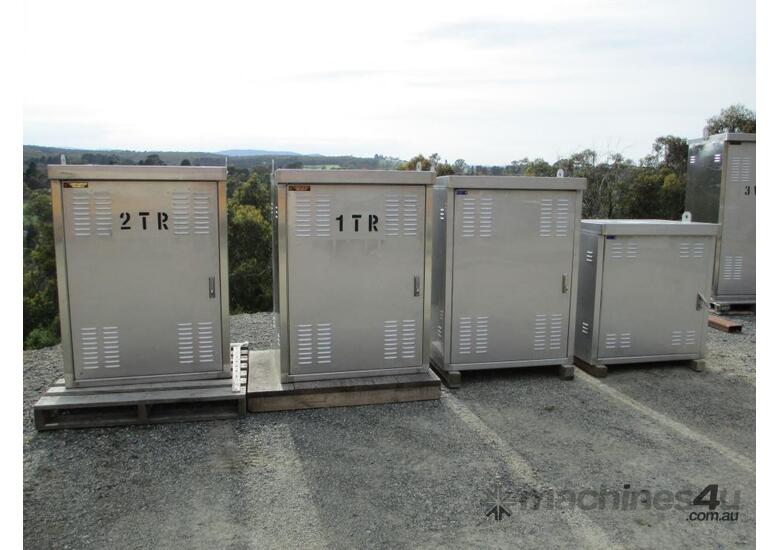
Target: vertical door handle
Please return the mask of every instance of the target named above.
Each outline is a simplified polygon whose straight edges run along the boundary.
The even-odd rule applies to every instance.
[[[697,292],[696,305],[696,310],[699,311],[701,310],[703,306],[707,305],[707,302],[701,293]]]
[[[567,277],[567,273],[563,273],[565,274],[562,274],[562,284],[561,289],[564,294],[568,293],[569,289]]]
[[[215,283],[215,277],[211,276],[208,281],[209,297],[210,298],[215,298],[216,294]]]
[[[415,297],[420,296],[420,276],[416,274],[413,278],[413,294]]]

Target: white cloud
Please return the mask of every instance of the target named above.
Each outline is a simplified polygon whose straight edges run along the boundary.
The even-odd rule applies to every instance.
[[[446,159],[463,158],[472,163],[504,163],[526,156],[553,159],[584,147],[617,148],[634,158],[645,155],[654,136],[670,134],[698,136],[707,116],[736,101],[755,107],[755,6],[749,2],[706,1],[501,3],[488,0],[464,8],[453,4],[392,3],[379,10],[367,2],[253,3],[228,0],[219,3],[140,1],[109,10],[109,3],[84,1],[58,2],[32,0],[27,5],[25,143],[102,148],[215,150],[225,148],[262,148],[338,154],[409,156],[437,151]]]

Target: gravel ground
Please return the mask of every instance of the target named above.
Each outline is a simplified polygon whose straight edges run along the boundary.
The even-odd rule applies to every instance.
[[[440,401],[249,415],[239,420],[36,433],[29,409],[47,385],[62,375],[60,347],[24,352],[24,547],[35,548],[223,548],[466,547],[719,548],[755,546],[755,316],[734,317],[745,325],[741,335],[708,330],[708,369],[700,374],[680,366],[611,368],[609,377],[599,381],[577,370],[575,381],[561,382],[550,368],[465,374],[462,389],[444,392]],[[709,484],[719,484],[721,507],[739,497],[739,517],[734,522],[690,521],[686,510],[649,509],[638,491],[690,491],[693,496]],[[234,341],[249,341],[252,348],[263,349],[271,343],[271,317],[266,314],[233,316],[230,323]],[[547,510],[545,495],[567,491],[595,490],[581,506]],[[602,492],[608,505],[615,496],[640,496],[633,509],[612,510],[593,505]],[[500,489],[510,515],[498,522],[485,516]],[[535,497],[543,498],[538,510],[529,509]]]

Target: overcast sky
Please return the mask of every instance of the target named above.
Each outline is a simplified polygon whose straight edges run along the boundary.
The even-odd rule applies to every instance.
[[[26,10],[24,143],[66,147],[213,151],[230,148],[254,148],[328,154],[409,156],[437,152],[446,160],[464,159],[471,164],[504,164],[523,157],[542,157],[550,161],[585,148],[618,152],[635,159],[646,155],[655,136],[670,134],[698,138],[706,118],[733,102],[755,108],[755,3],[738,0],[469,2],[461,9],[455,2],[295,2],[176,2],[137,0],[132,2],[28,1]]]

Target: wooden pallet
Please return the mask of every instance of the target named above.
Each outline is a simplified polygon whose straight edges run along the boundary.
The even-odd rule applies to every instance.
[[[585,372],[597,378],[603,378],[607,376],[609,371],[608,367],[603,364],[591,364],[575,356],[574,361],[575,365]],[[702,359],[697,360],[669,361],[638,363],[626,363],[626,365],[637,365],[637,366],[662,363],[677,366],[685,366],[696,372],[703,372],[707,363]]]
[[[281,380],[278,350],[250,351],[247,393],[247,407],[250,412],[264,412],[391,403],[439,399],[441,392],[440,380],[431,372],[405,375],[348,378],[328,380],[282,383]]]
[[[716,315],[710,315],[708,319],[708,326],[724,332],[733,333],[741,333],[743,325],[740,323],[728,320]]]
[[[119,385],[83,388],[66,388],[63,379],[57,380],[45,393],[33,407],[34,420],[37,430],[48,430],[68,428],[83,428],[209,420],[239,417],[246,413],[246,379],[248,364],[248,345],[232,345],[231,352],[240,356],[239,391],[233,392],[233,379],[218,379]]]

